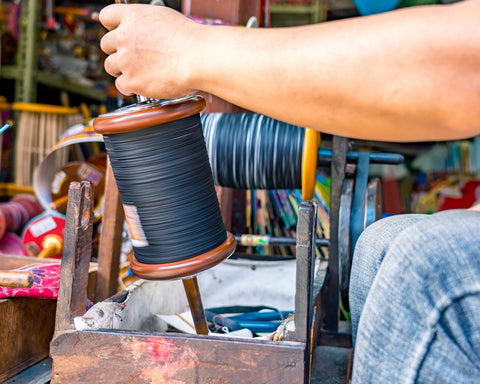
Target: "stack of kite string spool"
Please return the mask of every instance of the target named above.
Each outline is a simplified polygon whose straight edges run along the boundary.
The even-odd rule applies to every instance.
[[[34,196],[27,194],[21,194],[16,196],[15,196],[7,202],[0,204],[0,252],[22,255],[27,253],[23,250],[22,241],[18,235],[23,232],[25,228],[32,219],[43,213],[43,209]]]

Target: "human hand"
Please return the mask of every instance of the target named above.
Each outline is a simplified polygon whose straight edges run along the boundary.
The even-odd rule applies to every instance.
[[[137,94],[148,97],[159,98],[173,98],[186,95],[195,92],[188,86],[193,60],[190,60],[200,34],[202,26],[190,20],[181,14],[167,7],[136,4],[130,5],[115,4],[106,7],[100,12],[99,19],[109,32],[102,39],[100,45],[102,50],[109,55],[105,61],[105,71],[116,78],[115,84],[120,93],[127,95]]]

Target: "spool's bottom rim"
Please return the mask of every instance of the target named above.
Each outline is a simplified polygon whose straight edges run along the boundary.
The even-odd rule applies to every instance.
[[[130,263],[130,268],[134,275],[143,279],[150,280],[170,280],[190,277],[215,266],[232,255],[236,247],[236,241],[233,235],[227,231],[227,238],[222,244],[212,250],[200,255],[189,259],[176,262],[160,264],[147,264],[139,262],[134,255]]]

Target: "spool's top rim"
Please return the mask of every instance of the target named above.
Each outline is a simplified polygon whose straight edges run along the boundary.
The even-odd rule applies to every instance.
[[[195,99],[196,94],[189,95],[173,99],[150,99],[133,104],[122,107],[113,111],[108,112],[99,116],[99,118],[105,118],[123,115],[130,113],[142,111],[154,108],[172,105]]]
[[[205,108],[205,101],[203,97],[196,94],[186,96],[174,99],[159,99],[152,102],[148,101],[138,103],[126,106],[114,111],[99,116],[93,120],[93,127],[96,132],[100,134],[112,134],[144,128],[166,123],[190,116],[200,112]]]

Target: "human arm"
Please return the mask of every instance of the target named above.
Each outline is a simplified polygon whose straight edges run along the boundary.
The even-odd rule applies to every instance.
[[[150,97],[169,98],[200,90],[211,93],[242,107],[288,122],[347,137],[387,141],[414,141],[458,139],[480,134],[480,30],[478,23],[480,0],[470,0],[450,5],[409,8],[383,14],[292,28],[260,28],[254,29],[200,25],[167,8],[142,5],[112,5],[101,11],[100,20],[111,31],[102,39],[101,48],[110,55],[105,62],[106,71],[117,77],[116,84],[120,92],[127,94],[135,93]]]

